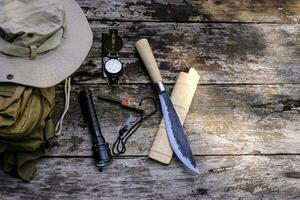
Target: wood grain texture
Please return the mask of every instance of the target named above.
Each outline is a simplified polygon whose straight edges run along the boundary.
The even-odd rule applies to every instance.
[[[116,1],[96,0],[77,0],[91,24],[94,35],[94,42],[90,53],[83,65],[74,75],[70,109],[66,117],[62,135],[56,139],[54,148],[38,164],[38,171],[34,180],[29,184],[0,173],[0,200],[59,199],[105,199],[188,199],[300,199],[300,81],[300,2],[296,0],[245,0],[241,1],[229,0],[170,0],[162,1],[120,0]],[[116,158],[111,166],[102,173],[97,172],[91,157],[91,138],[86,125],[83,121],[78,102],[78,92],[85,87],[91,88],[95,97],[100,94],[118,97],[124,97],[136,102],[146,96],[157,97],[148,75],[137,54],[134,44],[137,40],[144,37],[148,38],[156,56],[163,77],[170,91],[180,71],[187,71],[191,67],[196,68],[200,75],[200,82],[184,126],[198,164],[202,169],[200,176],[195,177],[187,173],[176,158],[170,166],[164,166],[146,158],[161,119],[161,112],[145,122],[139,130],[129,139],[125,156]],[[101,34],[116,27],[126,43],[120,55],[126,69],[118,87],[110,88],[106,84],[106,80],[100,78],[101,64]],[[96,107],[103,133],[111,145],[115,139],[117,130],[130,114],[116,106],[95,100]],[[63,107],[62,86],[58,89],[56,117]]]
[[[107,82],[100,78],[101,68],[101,33],[106,32],[111,28],[117,28],[121,36],[124,38],[125,46],[122,50],[121,59],[124,64],[124,75],[121,77],[120,84],[145,83],[150,83],[147,72],[138,56],[134,45],[137,40],[141,38],[148,38],[154,53],[155,57],[158,62],[164,81],[168,83],[174,83],[176,79],[176,75],[181,71],[188,71],[189,67],[193,67],[200,73],[200,84],[224,84],[239,83],[264,84],[287,83],[299,83],[300,77],[300,47],[300,25],[248,24],[212,24],[180,23],[160,23],[140,22],[136,23],[130,22],[126,23],[104,22],[105,23],[92,22],[91,24],[94,34],[94,44],[89,56],[83,65],[74,75],[74,84],[86,83],[97,84]]]
[[[1,199],[13,200],[50,199],[79,200],[90,200],[99,199],[108,200],[112,199],[116,200],[120,199],[124,200],[139,199],[186,199],[188,200],[209,199],[300,199],[299,169],[300,165],[300,156],[209,156],[205,157],[196,157],[196,161],[202,168],[200,176],[194,176],[187,173],[179,162],[175,159],[170,166],[165,166],[144,158],[139,158],[115,159],[113,163],[101,173],[97,171],[91,158],[79,158],[63,159],[59,158],[43,159],[38,165],[38,172],[34,180],[30,183],[25,183],[7,176],[0,172],[0,177]]]
[[[163,21],[190,22],[253,22],[286,23],[297,23],[300,19],[300,3],[296,0],[245,0],[241,1],[229,0],[167,0],[163,1],[155,0],[146,1],[138,0],[120,0],[116,1],[94,0],[76,0],[82,7],[87,17],[91,20],[107,20],[130,21],[154,21],[158,22]]]
[[[264,85],[242,86],[219,86],[199,86],[195,94],[189,113],[185,122],[184,127],[194,153],[198,155],[233,154],[265,154],[300,153],[300,143],[299,139],[300,129],[300,89],[298,85]],[[77,100],[77,94],[83,86],[77,86],[72,89],[77,93],[72,93],[72,97],[70,110],[65,120],[64,129],[62,134],[58,139],[56,145],[49,155],[59,156],[64,155],[76,155],[87,156],[91,155],[90,146],[91,142],[87,127],[82,118]],[[116,138],[117,131],[131,113],[115,105],[94,99],[102,131],[111,145]],[[128,149],[126,155],[147,155],[150,148],[161,119],[161,113],[158,113],[143,124],[141,128],[136,132],[128,142]],[[108,86],[98,86],[89,86],[92,90],[95,97],[101,94],[116,97],[128,98],[133,102],[137,102],[142,98],[148,96],[156,97],[156,93],[152,85],[123,85],[113,89],[109,89]],[[62,106],[61,95],[58,94],[57,103],[58,107]]]

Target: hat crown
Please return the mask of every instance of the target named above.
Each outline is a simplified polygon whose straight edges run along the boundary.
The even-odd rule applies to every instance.
[[[0,0],[0,37],[16,45],[24,47],[37,46],[41,45],[45,41],[56,32],[63,27],[64,23],[64,10],[62,2],[59,0]]]

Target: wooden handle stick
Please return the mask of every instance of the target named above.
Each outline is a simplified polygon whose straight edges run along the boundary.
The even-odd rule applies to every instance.
[[[190,106],[195,92],[197,88],[197,86],[199,79],[199,75],[195,69],[191,68],[189,73],[185,73],[181,72],[174,87],[171,97],[171,100],[174,106],[180,120],[181,124],[183,124],[187,115]],[[152,146],[150,152],[148,156],[153,159],[165,164],[169,164],[172,158],[173,152],[168,139],[167,132],[166,134],[163,119],[160,124],[159,129],[156,135]]]
[[[140,40],[136,42],[136,48],[143,62],[146,67],[149,74],[153,82],[156,83],[163,80],[161,75],[155,59],[152,51],[148,41],[147,39],[140,39]]]

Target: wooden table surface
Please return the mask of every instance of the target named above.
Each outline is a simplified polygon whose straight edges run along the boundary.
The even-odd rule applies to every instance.
[[[70,110],[66,118],[62,135],[56,139],[54,148],[37,164],[38,170],[33,181],[28,183],[12,178],[0,172],[0,199],[18,200],[31,199],[203,199],[300,199],[300,48],[300,0],[247,0],[241,1],[227,0],[168,0],[164,1],[152,0],[147,1],[135,0],[77,0],[88,18],[94,34],[94,44],[86,60],[73,77],[73,85]],[[90,87],[95,97],[100,94],[118,97],[125,97],[135,102],[146,96],[156,97],[154,88],[135,50],[134,42],[143,37],[148,38],[153,48],[167,87],[171,90],[180,71],[186,71],[193,66],[200,74],[200,82],[184,126],[197,162],[201,169],[200,176],[189,175],[176,158],[167,166],[148,159],[147,155],[161,119],[160,112],[144,123],[128,142],[128,150],[124,156],[115,157],[113,164],[100,173],[96,170],[92,156],[90,135],[82,117],[78,103],[78,92],[85,87]],[[117,28],[124,39],[125,43],[121,56],[126,69],[118,87],[108,88],[105,79],[101,78],[101,33],[106,32],[111,28]],[[111,145],[115,139],[117,130],[130,114],[114,105],[95,100],[96,108],[103,133]],[[62,87],[58,87],[57,98],[57,111],[61,110],[63,102]]]

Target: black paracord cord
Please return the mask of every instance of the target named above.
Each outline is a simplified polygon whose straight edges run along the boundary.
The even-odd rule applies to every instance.
[[[145,100],[150,100],[155,107],[155,110],[148,114],[149,115],[144,116],[144,112],[142,113],[140,113],[140,119],[137,121],[135,123],[130,129],[124,132],[124,130],[120,129],[118,134],[118,138],[116,140],[113,145],[112,150],[113,155],[117,155],[124,154],[126,150],[126,143],[132,134],[136,132],[138,128],[142,125],[142,122],[148,118],[153,115],[157,112],[157,104],[154,98],[148,97],[144,98],[139,102],[139,107],[142,105]]]

